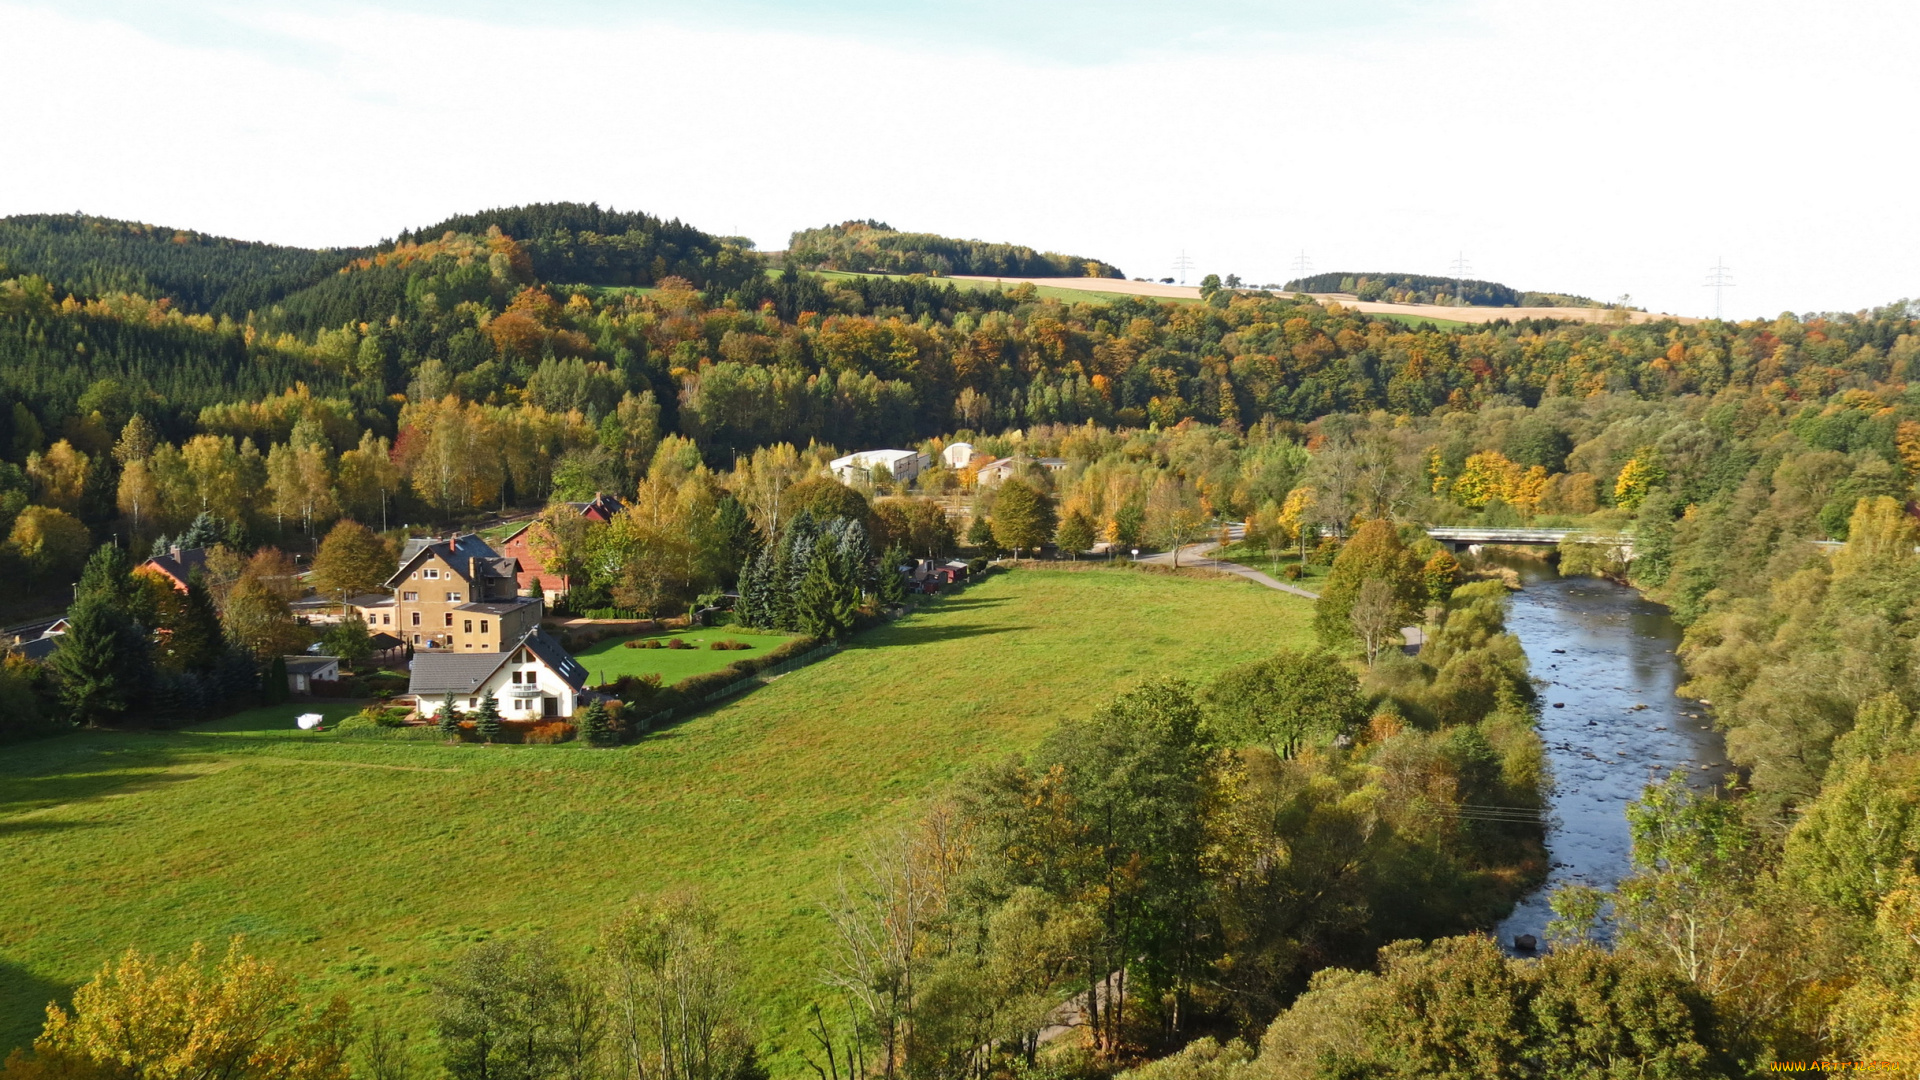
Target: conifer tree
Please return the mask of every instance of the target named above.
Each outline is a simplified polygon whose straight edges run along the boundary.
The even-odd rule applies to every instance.
[[[489,691],[481,700],[480,706],[475,718],[476,734],[486,743],[492,744],[499,736],[502,730],[501,716],[496,696]]]
[[[878,598],[883,605],[892,606],[904,603],[907,598],[906,582],[899,568],[913,562],[913,558],[904,547],[896,544],[888,549],[881,561],[877,591]]]
[[[609,746],[614,742],[611,721],[604,703],[594,700],[584,712],[581,723],[581,732],[589,745],[597,747]]]
[[[76,723],[96,725],[111,722],[126,714],[150,682],[151,650],[146,631],[132,618],[129,608],[134,588],[125,551],[105,544],[90,557],[68,614],[69,627],[49,661],[61,684],[61,696]]]
[[[451,741],[458,741],[460,734],[460,716],[457,703],[453,693],[450,689],[443,698],[437,719],[438,727],[441,733]]]

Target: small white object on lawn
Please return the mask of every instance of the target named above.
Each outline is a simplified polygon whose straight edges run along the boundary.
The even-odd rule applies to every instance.
[[[296,724],[302,730],[313,730],[319,728],[323,721],[323,715],[319,713],[304,713],[296,717]]]

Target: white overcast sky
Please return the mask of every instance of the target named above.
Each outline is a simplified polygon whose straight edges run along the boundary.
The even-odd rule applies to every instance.
[[[1198,274],[1236,272],[1251,282],[1282,281],[1302,250],[1316,268],[1444,273],[1462,252],[1476,277],[1699,315],[1713,311],[1705,271],[1723,256],[1737,285],[1724,294],[1729,317],[1866,307],[1920,294],[1914,109],[1920,98],[1920,2],[1834,2],[1250,0],[1054,0],[634,3],[333,3],[0,0],[0,64],[11,92],[0,114],[0,214],[73,210],[304,246],[363,244],[479,208],[567,198],[662,214],[778,249],[794,228],[873,216],[901,228],[1015,242],[1111,260],[1132,276],[1164,277],[1184,249]]]

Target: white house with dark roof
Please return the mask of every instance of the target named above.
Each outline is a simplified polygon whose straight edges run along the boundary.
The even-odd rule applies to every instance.
[[[478,653],[451,651],[415,653],[408,690],[421,717],[435,718],[450,692],[462,714],[477,711],[485,694],[495,695],[503,720],[570,719],[594,697],[587,687],[587,671],[552,637],[536,627],[502,652]]]

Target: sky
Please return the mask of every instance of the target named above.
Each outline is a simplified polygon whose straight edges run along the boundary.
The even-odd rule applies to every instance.
[[[368,244],[469,210],[568,199],[658,214],[781,249],[792,230],[852,219],[1106,259],[1136,278],[1220,273],[1259,283],[1286,281],[1303,255],[1314,269],[1449,274],[1463,258],[1469,276],[1691,315],[1715,313],[1707,270],[1723,260],[1734,286],[1718,292],[1727,318],[1865,308],[1920,295],[1920,216],[1913,204],[1920,3],[1750,0],[1350,0],[1113,0],[585,2],[0,0],[0,63],[12,92],[0,115],[0,214],[79,211],[249,239],[315,246]]]

